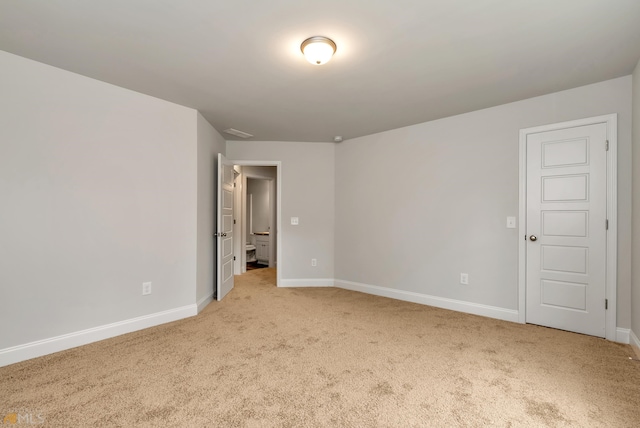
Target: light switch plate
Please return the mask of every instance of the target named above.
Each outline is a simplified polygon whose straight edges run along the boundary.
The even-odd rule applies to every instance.
[[[147,295],[151,294],[152,290],[152,282],[143,282],[142,287],[142,295]]]
[[[507,228],[515,229],[516,227],[516,217],[507,217]]]
[[[291,225],[298,225],[299,223],[299,218],[297,217],[291,217]]]

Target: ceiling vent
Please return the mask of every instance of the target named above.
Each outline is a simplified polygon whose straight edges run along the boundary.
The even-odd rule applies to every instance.
[[[236,136],[242,138],[248,138],[253,137],[253,135],[233,128],[229,128],[223,131],[225,133]]]

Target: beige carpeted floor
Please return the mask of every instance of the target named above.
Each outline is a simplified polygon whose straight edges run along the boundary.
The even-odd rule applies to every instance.
[[[591,337],[529,325],[520,325],[332,288],[279,289],[274,286],[274,269],[258,269],[236,278],[236,287],[223,302],[213,302],[199,316],[17,364],[0,369],[0,410],[3,418],[15,411],[42,416],[45,426],[75,427],[200,426],[294,427],[315,426],[363,427],[376,426],[472,426],[520,426],[631,427],[640,425],[640,362],[628,358],[633,354],[630,347]]]

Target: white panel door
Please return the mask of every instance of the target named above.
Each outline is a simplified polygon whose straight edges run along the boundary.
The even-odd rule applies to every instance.
[[[233,225],[234,203],[234,174],[233,163],[229,162],[222,154],[218,154],[217,218],[217,290],[216,295],[219,302],[233,288],[234,284],[233,253]]]
[[[606,124],[602,123],[529,134],[526,141],[527,165],[526,228],[527,232],[526,267],[526,322],[601,337],[605,337],[606,244]]]

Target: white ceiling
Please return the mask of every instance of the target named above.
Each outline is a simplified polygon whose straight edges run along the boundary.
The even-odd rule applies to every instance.
[[[218,131],[231,127],[256,135],[255,140],[330,141],[338,134],[346,139],[480,109],[630,74],[640,57],[640,0],[326,0],[315,2],[283,0],[1,0],[0,5],[0,49],[110,83],[198,109]],[[329,36],[338,44],[337,54],[328,64],[316,67],[306,62],[299,50],[300,42],[313,35]]]

